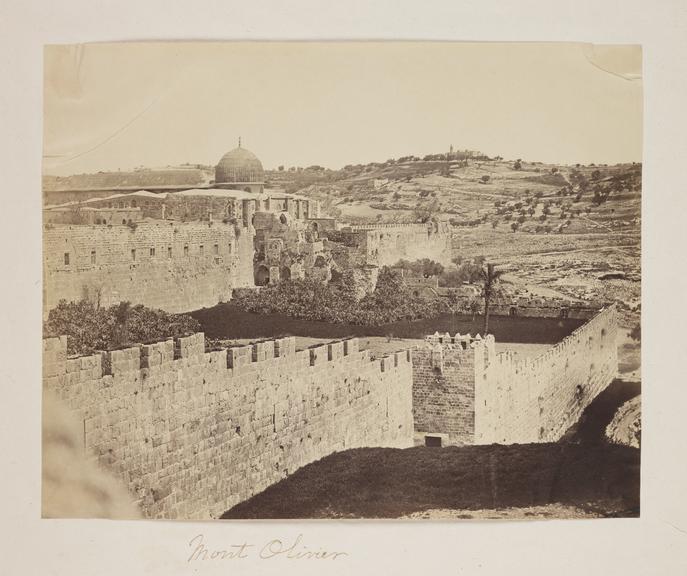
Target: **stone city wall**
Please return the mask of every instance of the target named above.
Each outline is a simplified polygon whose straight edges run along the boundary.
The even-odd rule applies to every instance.
[[[440,335],[428,336],[424,344],[413,355],[413,406],[415,433],[418,442],[429,436],[441,436],[447,444],[505,444],[556,441],[574,424],[594,398],[610,384],[617,374],[617,321],[615,307],[608,307],[560,342],[538,357],[519,360],[510,352],[496,354],[494,336],[481,337]]]
[[[490,304],[490,312],[495,315],[549,318],[556,318],[591,319],[605,306],[599,302],[586,302],[567,300],[556,298],[534,297],[500,297]]]
[[[475,411],[475,442],[479,444],[543,442],[556,441],[578,420],[584,410],[598,394],[606,388],[617,375],[617,317],[615,306],[605,309],[570,335],[538,357],[517,360],[512,353],[496,354],[493,337],[488,337],[485,342],[475,349],[476,361]]]
[[[198,519],[216,518],[232,506],[261,491],[305,465],[338,450],[368,446],[407,447],[412,445],[411,351],[404,351],[371,362],[368,351],[359,352],[357,338],[296,352],[293,337],[206,353],[203,333],[177,339],[78,358],[66,357],[66,337],[43,340],[44,388],[57,394],[83,424],[83,449],[107,469],[122,479],[146,517]]]
[[[76,301],[86,296],[99,299],[101,305],[108,306],[125,300],[172,312],[183,312],[214,305],[221,301],[229,300],[235,287],[253,286],[253,228],[241,228],[219,222],[211,223],[158,222],[139,222],[134,225],[73,225],[56,225],[45,228],[43,237],[44,255],[44,315],[62,299]]]
[[[43,222],[51,224],[94,224],[109,225],[126,224],[129,222],[137,222],[143,219],[143,215],[140,208],[103,208],[83,207],[77,206],[44,210],[43,215]]]

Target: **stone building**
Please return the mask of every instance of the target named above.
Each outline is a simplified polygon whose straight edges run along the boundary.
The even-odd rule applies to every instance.
[[[201,302],[203,306],[216,304],[215,298],[230,298],[233,286],[260,286],[294,278],[312,277],[327,283],[334,275],[351,284],[360,297],[375,289],[379,269],[400,260],[428,257],[447,262],[451,256],[451,232],[446,224],[435,222],[420,224],[384,224],[342,227],[335,219],[321,215],[319,201],[265,186],[265,173],[260,159],[240,145],[222,156],[214,170],[215,178],[191,187],[177,186],[193,180],[192,170],[164,170],[171,175],[171,185],[153,175],[157,172],[146,170],[124,173],[117,179],[113,174],[83,175],[95,178],[56,179],[44,198],[67,200],[44,206],[45,226],[56,226],[46,247],[45,279],[53,281],[46,293],[46,303],[78,298],[85,284],[92,285],[103,267],[91,267],[91,253],[102,254],[106,245],[112,242],[111,253],[118,254],[115,280],[107,282],[108,301],[115,302],[120,298],[177,311],[188,311]],[[139,265],[131,261],[130,251],[136,249],[134,239],[141,236],[142,250],[151,242],[145,235],[153,223],[181,224],[207,222],[197,246],[227,245],[224,228],[213,223],[233,226],[235,238],[231,245],[241,246],[240,261],[223,259],[224,271],[216,275],[216,282],[227,282],[226,288],[206,292],[198,267],[181,252],[184,248],[173,249],[168,266],[156,269],[161,285],[173,290],[183,279],[183,291],[191,295],[196,282],[201,300],[186,296],[168,301],[161,297],[153,297],[153,290],[138,291],[132,284],[138,278],[153,286]],[[177,239],[163,236],[159,238],[166,254]],[[72,262],[86,262],[89,266],[64,265],[63,258],[68,251]],[[66,249],[54,240],[61,235],[72,248]],[[97,233],[80,230],[81,226],[102,227]],[[150,188],[131,189],[131,185],[145,185],[148,180],[154,185]],[[117,227],[127,226],[129,231],[123,235]],[[245,275],[251,268],[253,273],[252,283]],[[69,191],[70,183],[83,188]],[[98,246],[87,240],[96,237]],[[136,275],[127,271],[137,267]]]
[[[330,279],[329,258],[308,219],[321,216],[318,202],[280,190],[264,188],[264,171],[260,162],[251,152],[239,146],[222,157],[215,169],[216,185],[178,190],[114,190],[104,197],[99,191],[90,197],[80,191],[79,199],[44,207],[44,315],[62,299],[77,300],[86,294],[97,293],[99,302],[106,306],[125,300],[176,312],[189,311],[231,298],[233,288],[259,285],[312,273],[324,281]]]
[[[262,164],[255,154],[246,149],[241,147],[241,139],[239,138],[238,147],[226,153],[215,167],[215,187],[243,190],[255,194],[260,194],[264,191],[265,178]]]

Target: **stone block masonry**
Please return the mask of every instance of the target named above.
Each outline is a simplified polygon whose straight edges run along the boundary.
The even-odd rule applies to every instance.
[[[450,228],[446,224],[429,223],[427,224],[375,224],[363,226],[351,226],[343,228],[342,233],[350,237],[349,243],[357,247],[348,249],[350,253],[347,257],[349,264],[357,266],[371,265],[380,266],[386,266],[393,265],[401,259],[412,260],[424,258],[430,258],[446,265],[450,263],[453,254],[452,247],[452,236]]]
[[[371,362],[368,351],[359,352],[357,338],[296,352],[294,337],[206,353],[203,333],[187,337],[79,358],[66,357],[66,337],[43,340],[44,388],[56,393],[83,423],[84,450],[125,482],[147,518],[215,519],[232,506],[261,491],[302,466],[334,452],[350,448],[378,446],[404,448],[413,444],[411,351],[398,352]]]
[[[468,337],[451,338],[429,337],[426,345],[413,351],[413,404],[415,435],[418,441],[423,441],[425,436],[438,435],[445,438],[448,444],[472,444],[474,440],[475,360],[474,351],[470,348],[472,340]]]
[[[475,442],[479,444],[545,442],[557,441],[575,423],[592,400],[610,384],[617,375],[617,313],[614,306],[609,306],[560,342],[536,358],[518,360],[510,353],[496,354],[493,337],[489,337],[475,350],[476,361],[475,386]]]
[[[233,287],[253,286],[253,229],[219,222],[175,222],[151,221],[131,225],[55,225],[44,229],[44,316],[62,299],[76,301],[84,297],[96,299],[104,306],[126,301],[172,312],[184,312],[211,306],[231,298]]]
[[[428,336],[424,345],[414,352],[413,373],[413,409],[416,442],[422,441],[428,436],[440,437],[447,444],[506,444],[556,441],[575,423],[592,400],[611,383],[617,373],[617,315],[614,306],[604,309],[570,335],[538,357],[519,360],[511,353],[496,354],[494,336],[480,337],[440,335]]]

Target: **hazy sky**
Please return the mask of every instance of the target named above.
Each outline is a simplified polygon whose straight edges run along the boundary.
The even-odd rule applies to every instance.
[[[242,137],[244,146],[257,154],[265,167],[322,165],[332,167],[445,151],[450,144],[512,159],[565,163],[608,163],[641,161],[642,139],[641,48],[561,44],[415,43],[174,43],[99,44],[45,47],[44,173],[63,174],[192,163],[213,164]]]

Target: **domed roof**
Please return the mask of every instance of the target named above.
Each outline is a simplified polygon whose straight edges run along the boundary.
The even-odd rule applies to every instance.
[[[236,183],[264,183],[264,170],[260,161],[253,153],[246,149],[241,147],[239,143],[238,147],[226,153],[220,160],[215,169],[215,184]]]

